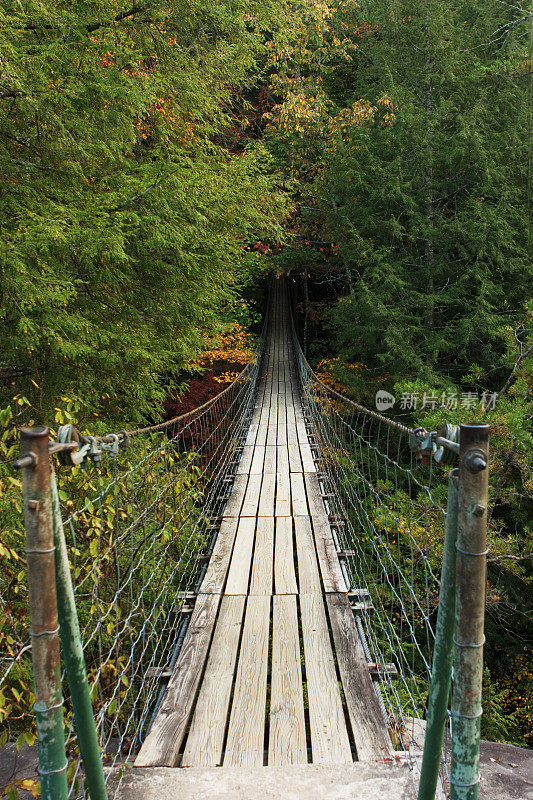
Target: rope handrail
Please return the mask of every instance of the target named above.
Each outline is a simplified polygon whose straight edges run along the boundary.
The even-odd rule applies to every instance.
[[[261,354],[265,344],[268,325],[268,316],[270,305],[270,293],[269,293],[259,342],[252,356],[241,371],[226,388],[200,406],[166,421],[151,426],[147,426],[129,431],[125,430],[112,435],[110,434],[95,437],[96,441],[109,442],[113,436],[117,435],[120,439],[126,437],[133,437],[138,435],[152,433],[164,430],[172,426],[184,421],[188,418],[196,417],[202,413],[207,411],[227,394],[244,378],[246,373],[261,359]]]
[[[392,420],[359,404],[343,395],[323,382],[316,374],[305,357],[296,333],[293,318],[292,325],[293,343],[298,357],[303,363],[307,370],[312,376],[314,381],[323,389],[328,393],[341,400],[356,410],[399,430],[405,433],[410,434],[417,433],[420,429],[408,427],[394,420]]]
[[[211,398],[203,404],[191,410],[164,422],[155,425],[122,432],[116,435],[122,434],[128,437],[132,437],[137,435],[155,432],[166,429],[171,426],[179,423],[190,417],[196,416],[206,411],[225,396],[234,386],[238,384],[245,375],[257,361],[262,347],[262,341],[251,358],[247,363],[243,369],[226,388]],[[106,437],[95,437],[101,441],[106,441]]]

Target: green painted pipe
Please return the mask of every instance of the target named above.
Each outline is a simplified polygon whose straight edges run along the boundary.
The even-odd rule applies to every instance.
[[[68,556],[62,522],[55,475],[52,473],[52,513],[56,562],[56,580],[61,642],[73,707],[76,732],[83,763],[87,787],[91,800],[107,800],[107,794],[100,750],[91,701],[81,638],[70,572]]]
[[[63,702],[60,696],[58,708],[47,709],[42,702],[36,701],[34,708],[36,718],[40,779],[42,800],[67,800],[68,794],[67,771],[67,762],[65,750],[63,707]],[[61,678],[58,672],[59,683]]]
[[[447,510],[442,567],[431,680],[428,704],[426,731],[418,794],[418,800],[434,800],[439,775],[447,714],[454,651],[453,638],[455,618],[455,584],[458,495],[458,469],[453,469],[449,476]]]

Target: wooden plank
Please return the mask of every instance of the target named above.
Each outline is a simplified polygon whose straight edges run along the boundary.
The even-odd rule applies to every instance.
[[[217,536],[204,578],[198,592],[203,594],[212,593],[221,593],[222,591],[230,560],[238,524],[238,519],[233,517],[223,519]]]
[[[181,766],[216,766],[221,763],[223,742],[242,622],[245,602],[245,596],[224,596],[221,601],[221,606],[215,629],[204,676],[186,744]]]
[[[288,451],[289,461],[289,467],[291,472],[302,472],[302,465],[299,446],[289,445]]]
[[[260,425],[268,425],[270,410],[272,387],[271,381],[267,378],[265,389],[265,395],[261,409],[260,421]]]
[[[268,428],[266,442],[267,445],[277,445],[277,425],[269,425]]]
[[[292,398],[292,390],[290,384],[287,386],[286,405],[286,411],[287,425],[288,427],[287,432],[288,442],[289,440],[289,426],[293,426],[295,431],[296,427],[296,420],[293,401]]]
[[[265,455],[265,445],[256,445],[254,448],[252,460],[250,470],[250,474],[257,475],[262,474]]]
[[[287,429],[286,433],[287,439],[287,444],[291,447],[298,447],[299,445],[296,425],[295,422],[287,422]]]
[[[327,516],[322,496],[321,488],[317,474],[305,474],[304,477],[308,500],[308,504],[311,517],[321,519],[327,521]]]
[[[220,596],[216,594],[198,594],[190,622],[175,666],[164,697],[151,729],[134,763],[137,767],[160,766],[174,767],[187,726],[207,655],[215,622]]]
[[[246,614],[230,718],[226,748],[223,762],[224,766],[263,766],[269,635],[270,629],[270,597],[250,596],[247,602]]]
[[[249,516],[254,516],[257,514],[257,510],[259,499],[259,495],[262,479],[262,474],[252,474],[249,478],[246,492],[240,513],[240,517]]]
[[[279,391],[277,387],[276,388],[275,393],[273,392],[271,401],[270,410],[268,421],[269,426],[273,425],[275,427],[278,423],[278,418],[279,396]]]
[[[300,596],[300,601],[304,647],[313,763],[324,763],[349,764],[353,762],[329,636],[323,599],[321,595],[309,594]]]
[[[237,533],[224,594],[246,595],[248,589],[248,585],[251,563],[254,540],[256,520],[255,517],[240,517]]]
[[[245,446],[253,447],[255,443],[256,438],[259,425],[259,415],[256,409],[253,415],[248,431],[245,443]]]
[[[270,517],[274,515],[274,508],[276,485],[276,475],[272,473],[263,474],[263,477],[259,499],[258,516],[266,516]]]
[[[276,493],[275,516],[291,516],[290,491],[290,478],[288,472],[278,472],[276,476]]]
[[[320,569],[325,592],[346,592],[348,588],[342,571],[326,513],[324,508],[317,475],[305,473],[304,476],[310,513]]]
[[[278,413],[277,424],[286,424],[287,418],[287,401],[286,388],[284,378],[280,378],[278,390]]]
[[[249,594],[254,595],[268,595],[272,594],[274,552],[274,516],[268,517],[258,517],[257,522],[254,555],[251,580]]]
[[[302,473],[290,473],[292,512],[293,516],[308,516],[309,512],[308,508],[304,481]]]
[[[316,466],[312,454],[311,449],[308,443],[300,443],[299,448],[304,472],[312,473],[316,473]]]
[[[334,641],[338,665],[359,761],[381,760],[389,755],[392,747],[383,715],[379,705],[348,598],[346,594],[327,594],[326,598]]]
[[[268,765],[282,766],[307,763],[307,750],[302,685],[301,661],[296,599],[294,595],[278,595],[273,597],[272,666],[270,712],[269,747]]]
[[[276,594],[295,594],[298,592],[294,565],[292,517],[276,517],[275,544],[274,573],[274,585]]]
[[[240,513],[248,481],[248,475],[236,475],[232,488],[231,493],[224,510],[224,517],[238,517]]]
[[[237,472],[238,475],[249,475],[254,449],[253,445],[246,444],[243,448],[243,451],[238,465]]]
[[[277,444],[282,445],[287,444],[287,425],[284,423],[278,423],[277,430]]]
[[[274,445],[270,445],[265,448],[265,457],[264,461],[263,472],[267,474],[271,474],[276,472],[277,455],[276,451],[277,449]]]
[[[298,572],[299,594],[321,594],[322,590],[318,565],[314,541],[311,524],[309,517],[301,516],[294,518],[296,544],[298,563]]]
[[[289,461],[289,449],[286,445],[282,445],[277,447],[277,471],[281,473],[288,473],[290,468]]]
[[[268,425],[264,424],[260,424],[258,427],[257,433],[255,441],[256,446],[259,445],[264,445],[266,444],[268,429]]]
[[[306,427],[304,421],[296,422],[297,434],[299,443],[308,443],[308,439]]]

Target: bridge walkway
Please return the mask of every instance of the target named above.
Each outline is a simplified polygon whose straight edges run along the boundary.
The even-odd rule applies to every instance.
[[[286,300],[279,280],[274,286],[267,349],[254,413],[210,561],[195,603],[188,629],[159,711],[135,761],[135,767],[242,767],[335,764],[383,760],[391,751],[391,742],[358,634],[348,592],[335,547],[298,388]]]

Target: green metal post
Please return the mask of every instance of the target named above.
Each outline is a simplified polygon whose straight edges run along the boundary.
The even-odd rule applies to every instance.
[[[55,548],[57,592],[61,642],[73,708],[76,733],[83,761],[87,787],[91,800],[107,800],[107,795],[101,755],[93,713],[74,595],[72,586],[68,556],[64,534],[55,476],[52,472],[52,517]]]
[[[434,800],[438,781],[447,714],[453,659],[453,637],[455,618],[455,585],[458,497],[458,470],[454,469],[449,474],[447,511],[438,608],[430,690],[428,704],[426,731],[418,794],[418,800]]]
[[[483,667],[484,616],[486,572],[489,428],[486,424],[462,424],[460,435],[459,497],[456,567],[456,606],[454,679],[452,697],[452,757],[450,783],[450,800],[477,800],[478,795],[482,681]]]
[[[23,483],[24,517],[26,536],[26,556],[27,560],[33,672],[35,693],[35,710],[37,729],[41,794],[43,800],[66,800],[68,794],[63,712],[63,701],[61,690],[58,617],[55,584],[55,566],[51,500],[51,469],[49,453],[49,431],[47,427],[21,428],[21,457],[14,466],[22,469]]]

